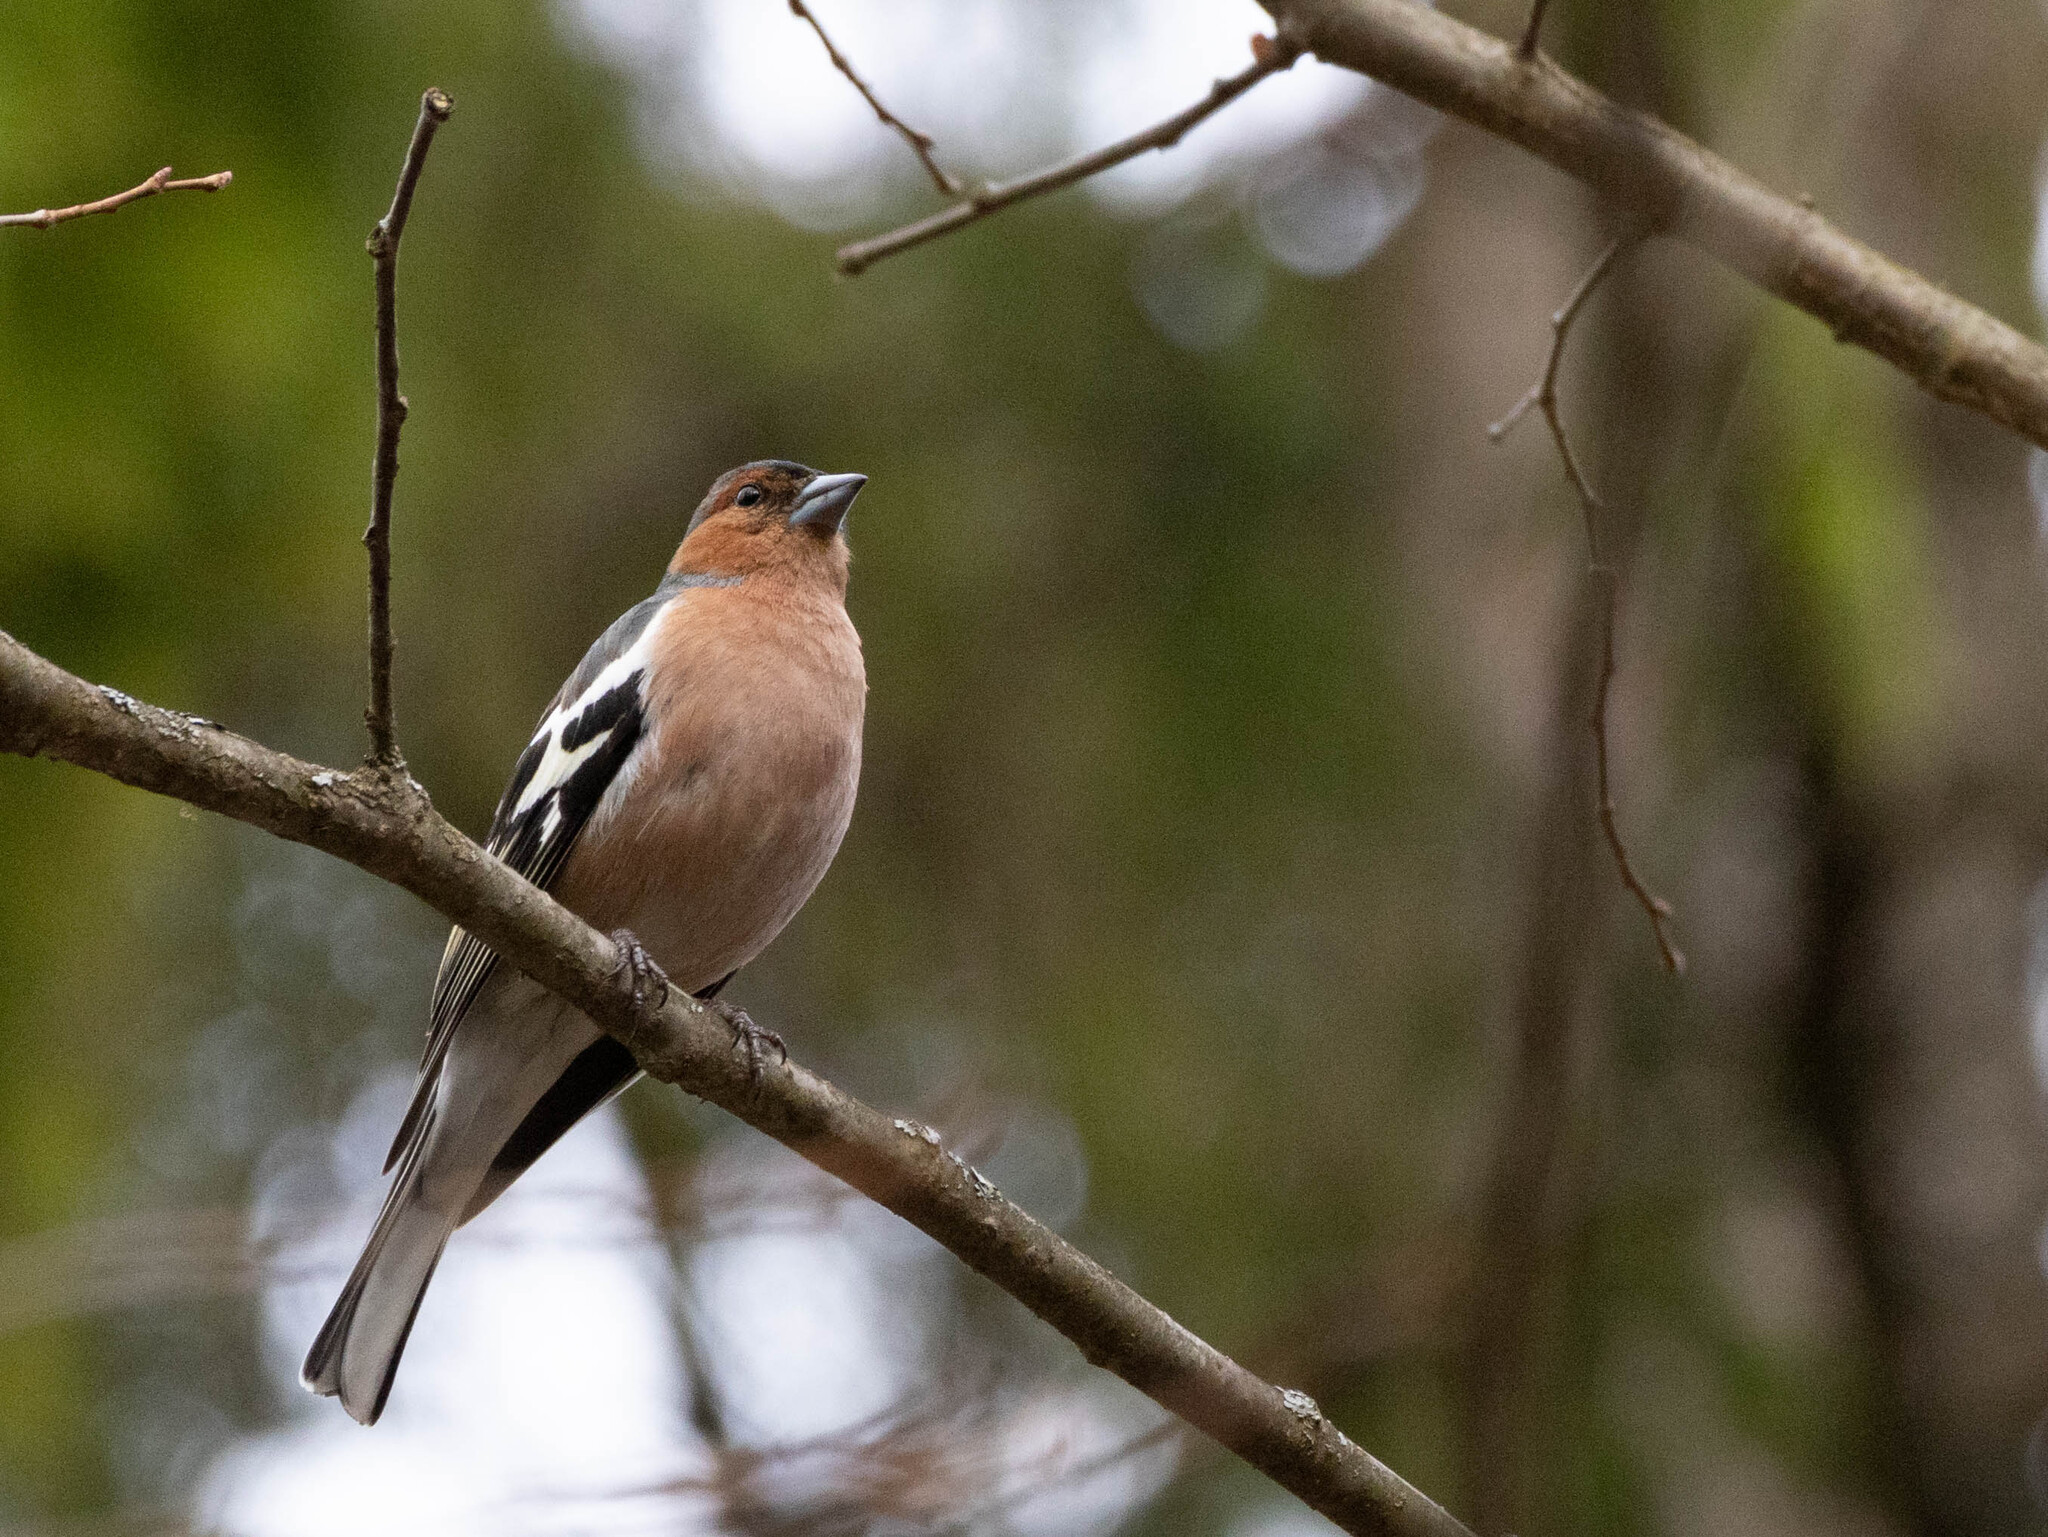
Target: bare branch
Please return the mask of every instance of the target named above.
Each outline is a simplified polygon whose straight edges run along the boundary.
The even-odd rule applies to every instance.
[[[72,676],[0,632],[0,751],[65,760],[328,852],[415,894],[624,1043],[647,1072],[726,1109],[924,1231],[1064,1334],[1093,1363],[1116,1373],[1352,1533],[1389,1537],[1471,1537],[1464,1526],[1342,1434],[1306,1395],[1269,1384],[1188,1331],[1098,1264],[1009,1201],[925,1127],[866,1106],[797,1064],[769,1058],[754,1072],[718,1016],[677,991],[658,1008],[635,1002],[614,944],[494,858],[435,813],[417,784],[376,764],[348,774],[291,758],[208,722],[148,705]]]
[[[1599,822],[1622,883],[1647,914],[1663,965],[1675,975],[1684,972],[1685,960],[1668,933],[1671,904],[1649,890],[1638,875],[1618,829],[1611,785],[1607,715],[1616,662],[1614,644],[1620,575],[1605,558],[1599,526],[1600,503],[1585,476],[1570,441],[1558,407],[1557,378],[1570,332],[1588,299],[1609,274],[1620,255],[1636,242],[1636,235],[1622,235],[1609,243],[1551,319],[1553,338],[1539,382],[1503,417],[1488,428],[1489,437],[1497,442],[1534,406],[1543,416],[1566,475],[1577,496],[1585,526],[1591,577],[1600,585],[1600,663],[1590,724],[1595,744]]]
[[[398,468],[398,445],[409,405],[400,393],[395,302],[398,251],[416,187],[435,133],[453,110],[453,100],[437,88],[426,90],[389,211],[375,226],[365,245],[374,262],[378,391],[372,517],[363,539],[369,555],[369,701],[365,715],[372,742],[372,761],[394,768],[402,762],[395,743],[391,701],[392,640],[389,608],[391,504]]]
[[[963,186],[939,165],[934,157],[935,142],[932,137],[912,127],[888,109],[850,62],[838,49],[803,0],[789,0],[789,9],[812,27],[835,67],[854,85],[882,123],[902,137],[912,150],[942,196],[959,196]]]
[[[1146,152],[1173,146],[1191,129],[1270,75],[1289,69],[1303,51],[1283,29],[1279,38],[1253,37],[1254,62],[1236,75],[1216,80],[1204,99],[1154,126],[1108,146],[1010,182],[983,187],[955,206],[881,236],[843,246],[836,254],[837,271],[848,276],[857,276],[877,261],[949,233],[1020,202],[1072,185]]]
[[[1595,565],[1600,565],[1599,535],[1596,518],[1601,505],[1582,472],[1558,411],[1556,383],[1569,333],[1588,299],[1606,277],[1632,237],[1618,237],[1607,246],[1551,318],[1553,338],[1540,379],[1504,416],[1487,428],[1489,438],[1497,442],[1523,418],[1532,406],[1542,411],[1567,475],[1579,499],[1587,535],[1589,552]]]
[[[223,171],[209,176],[172,180],[172,167],[165,166],[133,188],[95,201],[55,210],[43,209],[32,212],[0,215],[0,227],[29,227],[44,229],[80,217],[114,211],[130,203],[165,192],[195,190],[213,192],[226,188],[233,180],[232,171]]]
[[[1525,61],[1533,60],[1537,55],[1544,16],[1550,0],[1532,0],[1531,8],[1516,50],[1518,57]]]
[[[1590,726],[1595,742],[1599,821],[1622,883],[1647,914],[1663,965],[1673,975],[1683,974],[1687,963],[1683,952],[1676,948],[1668,928],[1673,909],[1668,901],[1649,890],[1636,872],[1616,823],[1616,807],[1611,790],[1607,714],[1616,666],[1614,640],[1619,579],[1612,567],[1594,566],[1591,574],[1605,586],[1602,634],[1602,657]]]
[[[1838,338],[1874,352],[1938,397],[1978,412],[2048,449],[2048,349],[1849,236],[1797,201],[1779,194],[1663,122],[1612,101],[1541,56],[1525,60],[1514,47],[1414,0],[1260,0],[1284,32],[1323,61],[1357,71],[1524,148],[1599,192],[1647,231],[1668,235],[1713,256],[1757,286],[1820,319]]]

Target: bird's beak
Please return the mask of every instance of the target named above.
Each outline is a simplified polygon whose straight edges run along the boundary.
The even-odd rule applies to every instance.
[[[790,524],[816,528],[828,536],[837,532],[856,497],[866,482],[867,477],[858,473],[820,474],[807,484],[799,495],[790,516]]]

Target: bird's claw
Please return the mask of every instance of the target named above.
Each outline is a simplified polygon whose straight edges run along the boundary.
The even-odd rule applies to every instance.
[[[743,1053],[747,1059],[751,1082],[758,1089],[763,1075],[763,1058],[765,1049],[772,1047],[784,1065],[789,1060],[786,1046],[779,1034],[756,1025],[744,1009],[728,1003],[714,1002],[707,1005],[733,1029],[733,1048]]]
[[[659,996],[652,1005],[657,1010],[668,1002],[671,985],[664,971],[647,953],[640,941],[629,929],[621,928],[612,932],[611,938],[619,953],[618,970],[630,980],[632,1001],[636,1012],[645,1010],[648,1005],[648,983],[658,984]]]

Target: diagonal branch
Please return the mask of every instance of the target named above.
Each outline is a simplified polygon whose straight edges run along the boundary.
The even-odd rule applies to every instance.
[[[825,49],[831,62],[859,92],[884,126],[896,132],[910,147],[942,196],[959,196],[963,186],[939,165],[934,157],[935,142],[931,136],[912,127],[888,109],[847,58],[840,52],[804,0],[789,0],[790,11],[810,25]]]
[[[1023,201],[1066,187],[1151,150],[1172,147],[1194,127],[1270,75],[1290,68],[1302,51],[1283,31],[1279,38],[1253,37],[1254,62],[1236,75],[1216,80],[1205,98],[1154,126],[1110,145],[1011,182],[986,186],[952,207],[884,235],[843,246],[836,254],[837,271],[846,276],[858,275],[879,260],[937,238]]]
[[[1637,237],[1625,234],[1611,241],[1551,318],[1553,338],[1539,382],[1487,431],[1496,443],[1534,406],[1544,418],[1564,471],[1578,499],[1585,527],[1590,575],[1600,586],[1600,660],[1590,724],[1595,744],[1598,818],[1621,883],[1647,914],[1663,965],[1674,974],[1682,973],[1686,962],[1667,931],[1672,907],[1641,881],[1618,828],[1611,786],[1608,711],[1616,663],[1614,642],[1620,573],[1605,557],[1598,520],[1603,509],[1577,458],[1559,410],[1556,382],[1570,333],[1583,307]]]
[[[1855,239],[1661,121],[1613,102],[1542,56],[1524,57],[1517,48],[1413,0],[1260,0],[1282,29],[1318,58],[1372,77],[1432,107],[1514,143],[1596,190],[1645,230],[1670,236],[1705,252],[1760,288],[1822,320],[1838,338],[1878,354],[1939,398],[1980,413],[2048,449],[2048,349]]]
[[[658,1008],[634,1003],[616,946],[442,820],[413,781],[373,763],[352,774],[320,768],[193,717],[160,709],[75,677],[0,632],[0,751],[67,761],[328,852],[421,898],[624,1043],[649,1075],[716,1103],[918,1227],[1064,1334],[1093,1364],[1109,1369],[1249,1462],[1349,1532],[1377,1537],[1472,1537],[1464,1526],[1342,1434],[1306,1395],[1269,1384],[1199,1338],[1007,1199],[923,1126],[868,1107],[798,1065],[769,1059],[754,1070],[716,1013],[677,992]]]
[[[371,760],[392,768],[402,764],[395,742],[391,702],[392,642],[389,601],[390,571],[390,516],[398,464],[398,446],[409,404],[400,393],[395,304],[398,250],[427,153],[438,129],[452,112],[453,102],[442,90],[427,89],[388,213],[375,226],[366,243],[375,271],[378,396],[372,515],[363,539],[369,555],[369,700],[365,715],[372,742]]]
[[[42,209],[27,213],[0,215],[0,227],[29,227],[43,229],[84,216],[115,211],[128,204],[163,192],[197,190],[212,192],[225,188],[234,180],[231,170],[196,178],[172,179],[172,167],[165,166],[133,188],[95,201],[54,210]]]

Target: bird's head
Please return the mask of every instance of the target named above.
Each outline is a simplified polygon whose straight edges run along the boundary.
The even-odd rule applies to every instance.
[[[843,584],[848,556],[842,523],[867,478],[859,474],[824,474],[792,461],[764,460],[741,466],[719,477],[693,514],[670,571],[744,575],[767,569],[788,569],[798,574],[834,573]]]

